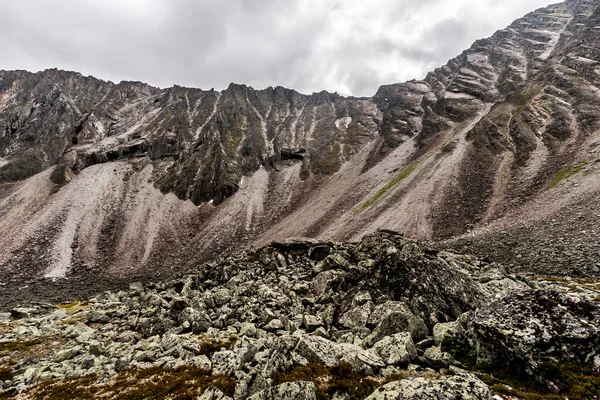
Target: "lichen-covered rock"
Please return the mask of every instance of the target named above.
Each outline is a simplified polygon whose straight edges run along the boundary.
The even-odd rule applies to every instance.
[[[338,283],[339,283],[341,278],[344,274],[342,271],[336,270],[330,270],[322,272],[316,276],[313,282],[312,289],[316,296],[320,296],[324,294],[331,289]]]
[[[351,309],[342,315],[339,320],[339,324],[343,327],[351,329],[359,329],[365,327],[373,309],[373,305],[370,301],[364,304]]]
[[[366,250],[375,260],[370,280],[373,284],[384,289],[394,299],[404,298],[410,311],[424,320],[431,327],[439,322],[453,321],[466,311],[472,310],[482,303],[486,295],[480,284],[473,279],[472,274],[465,270],[470,267],[465,264],[463,269],[456,261],[442,257],[433,257],[429,255],[430,251],[415,244],[388,233],[383,232],[378,235],[366,236],[361,243],[360,248]],[[373,276],[378,278],[375,284]]]
[[[211,325],[211,320],[205,311],[197,310],[191,307],[186,307],[179,313],[178,318],[179,323],[183,325],[183,324],[187,323],[192,331],[196,333],[206,332]]]
[[[275,331],[283,329],[284,326],[281,320],[279,319],[274,319],[270,321],[269,321],[264,327],[265,330],[270,331]]]
[[[472,374],[460,374],[448,377],[441,377],[437,380],[433,380],[420,377],[391,382],[375,390],[366,400],[488,400],[492,398],[488,386]]]
[[[242,323],[240,328],[239,331],[239,335],[242,336],[255,337],[257,334],[257,329],[254,323],[247,322],[243,322],[245,323]]]
[[[433,336],[435,345],[439,346],[445,338],[449,336],[452,337],[457,335],[460,330],[460,325],[456,320],[451,322],[443,323],[436,324],[433,328]]]
[[[319,363],[331,367],[335,366],[338,362],[338,356],[335,348],[336,344],[324,338],[317,336],[305,336],[300,339],[294,352],[301,356],[310,362]]]
[[[303,323],[302,321],[303,326],[307,329],[307,331],[311,332],[324,325],[324,322],[322,318],[318,316],[310,315],[309,316],[308,314],[303,316]]]
[[[270,376],[275,372],[287,371],[294,365],[293,352],[301,339],[297,336],[285,335],[274,340],[273,346],[265,357],[264,366],[261,371],[265,376]]]
[[[239,359],[237,355],[234,351],[228,350],[227,350],[214,353],[211,359],[211,363],[213,372],[217,374],[232,374],[239,366]]]
[[[426,284],[409,296],[398,296],[400,288],[390,287],[378,264],[379,255],[404,254],[387,261],[399,262],[401,273],[408,273],[399,260],[405,258],[412,268],[421,269],[423,283],[431,280],[429,263],[450,273],[458,268],[470,272],[462,297],[469,299],[469,290],[496,280],[518,281],[533,285],[527,278],[513,278],[501,268],[467,257],[429,252],[416,242],[387,230],[368,236],[359,244],[329,243],[328,265],[310,259],[307,254],[314,242],[269,245],[224,258],[192,274],[159,283],[132,285],[129,290],[103,293],[68,311],[54,307],[46,311],[39,307],[31,308],[29,316],[0,326],[0,342],[17,343],[12,379],[1,384],[7,390],[23,390],[43,380],[95,374],[102,380],[134,369],[191,367],[226,375],[236,382],[233,397],[241,399],[258,394],[276,396],[278,392],[273,387],[282,375],[301,380],[309,376],[334,377],[341,371],[348,371],[374,384],[397,373],[428,378],[439,376],[437,372],[422,370],[423,365],[438,370],[456,365],[468,368],[476,365],[477,357],[497,361],[500,353],[509,364],[531,354],[531,366],[555,358],[593,366],[600,358],[597,352],[597,304],[583,299],[593,297],[592,291],[549,295],[549,291],[517,291],[502,299],[488,287],[486,303],[479,310],[463,313],[454,321],[426,325],[421,306],[434,307],[444,294],[433,294]],[[322,272],[336,272],[335,284],[317,296],[311,290],[316,282],[326,276]],[[545,327],[565,337],[545,348],[537,343],[549,335],[531,329]],[[344,262],[338,255],[348,262],[347,271],[335,270]],[[427,393],[434,389],[413,379]],[[40,352],[42,346],[52,349],[48,354]],[[445,389],[456,390],[454,386],[446,384]],[[32,345],[32,353],[22,348]],[[553,307],[543,309],[545,302]]]
[[[337,364],[342,363],[347,363],[351,365],[355,371],[359,371],[372,376],[374,372],[385,366],[385,362],[381,358],[376,352],[370,349],[366,350],[357,345],[348,343],[343,343],[335,345],[335,351],[337,354]]]
[[[467,322],[471,341],[477,351],[477,363],[492,365],[521,365],[530,372],[535,371],[536,367],[545,362],[567,362],[594,366],[594,360],[600,353],[600,303],[584,299],[575,294],[563,293],[551,290],[529,290],[521,292],[513,292],[498,300],[495,299],[470,316]]]
[[[277,386],[266,389],[249,397],[248,400],[316,400],[316,390],[314,385],[312,382],[304,381],[297,381],[295,382],[287,382]]]
[[[423,357],[425,360],[426,364],[435,369],[445,368],[455,363],[455,361],[451,354],[448,353],[441,350],[440,347],[435,346],[429,348],[424,351]]]
[[[383,338],[400,332],[409,332],[412,337],[415,341],[419,341],[425,338],[429,332],[424,320],[414,315],[410,310],[407,305],[401,302],[389,301],[376,306],[368,320],[368,324],[372,326],[376,324],[372,334],[364,341],[368,344],[371,345]]]
[[[402,332],[382,339],[373,345],[373,348],[387,365],[407,364],[417,358],[417,351],[411,336],[408,332]]]
[[[222,391],[217,388],[213,386],[209,386],[197,400],[231,400],[231,398],[230,397],[225,395]]]

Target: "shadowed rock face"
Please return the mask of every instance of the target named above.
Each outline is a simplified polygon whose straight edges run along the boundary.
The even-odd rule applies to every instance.
[[[176,87],[161,90],[139,82],[106,82],[72,72],[48,70],[42,72],[0,71],[0,226],[0,277],[12,286],[28,277],[89,276],[107,272],[111,278],[172,273],[237,248],[295,236],[355,240],[379,228],[390,228],[417,237],[467,249],[518,268],[542,273],[590,275],[598,273],[599,242],[598,211],[600,151],[600,10],[593,0],[564,1],[536,11],[474,45],[422,80],[382,86],[372,98],[348,98],[325,92],[306,95],[280,87],[258,90],[236,83],[221,91]]]
[[[600,309],[597,302],[588,300],[551,290],[529,290],[518,293],[513,293],[496,302],[488,304],[472,316],[468,323],[473,342],[478,350],[478,361],[481,365],[494,363],[498,366],[506,366],[510,364],[528,367],[530,371],[537,371],[544,362],[560,362],[584,365],[593,363],[597,367],[600,362],[598,347],[600,343],[600,330],[597,322],[600,315]]]
[[[273,164],[280,152],[302,146],[310,159],[303,163],[306,175],[331,175],[378,132],[379,112],[371,100],[347,98],[324,92],[308,96],[280,87],[257,91],[244,85],[231,84],[224,92],[207,91],[178,87],[162,90],[137,82],[123,82],[117,85],[65,71],[49,70],[37,74],[20,71],[2,72],[2,109],[0,119],[3,130],[0,152],[9,161],[0,172],[0,179],[6,182],[23,179],[60,162],[66,151],[75,151],[78,161],[69,167],[75,172],[94,164],[114,161],[133,156],[146,157],[164,164],[157,182],[158,186],[185,199],[190,198],[197,204],[211,200],[218,204],[237,191],[241,177],[253,173],[261,166]]]

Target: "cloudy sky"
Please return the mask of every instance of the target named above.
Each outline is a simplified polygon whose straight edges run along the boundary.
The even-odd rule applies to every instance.
[[[488,36],[526,13],[555,2],[547,0],[225,0],[0,0],[0,13],[3,17],[0,26],[0,69],[24,69],[35,71],[53,67],[77,71],[111,81],[138,80],[163,88],[175,84],[194,87],[224,89],[230,82],[245,83],[259,88],[281,85],[307,93],[324,89],[348,95],[371,96],[381,84],[423,78],[427,72],[443,64],[469,46],[476,39]]]

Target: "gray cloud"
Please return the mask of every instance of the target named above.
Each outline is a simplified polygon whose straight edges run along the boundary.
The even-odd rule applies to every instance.
[[[246,83],[258,88],[281,85],[307,93],[324,90],[369,97],[383,84],[423,78],[428,71],[443,64],[469,46],[476,39],[488,36],[530,11],[549,4],[552,0],[477,0],[370,0],[136,0],[30,0],[0,1],[0,14],[4,17],[0,29],[1,69],[39,70],[54,67],[76,71],[117,82],[121,80],[141,80],[160,87],[175,85],[222,89],[231,82]]]

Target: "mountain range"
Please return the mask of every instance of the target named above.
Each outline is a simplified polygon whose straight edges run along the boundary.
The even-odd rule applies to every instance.
[[[323,92],[307,95],[281,87],[258,90],[234,83],[222,91],[175,87],[161,89],[139,82],[112,83],[55,68],[40,72],[0,71],[0,245],[1,302],[7,306],[26,299],[57,300],[127,285],[134,280],[156,279],[182,272],[221,255],[291,237],[308,237],[326,240],[354,241],[380,228],[392,229],[442,248],[471,253],[527,273],[598,277],[600,265],[599,194],[600,188],[600,9],[594,0],[570,0],[530,13],[486,39],[478,40],[467,50],[421,80],[382,86],[372,98],[358,98]]]
[[[323,92],[307,95],[281,87],[258,90],[234,83],[222,91],[175,87],[161,89],[139,82],[112,83],[55,68],[38,72],[0,70],[0,399],[345,400],[583,400],[600,398],[600,6],[597,0],[569,0],[534,11],[471,47],[421,80],[382,86],[372,98],[358,98]]]

